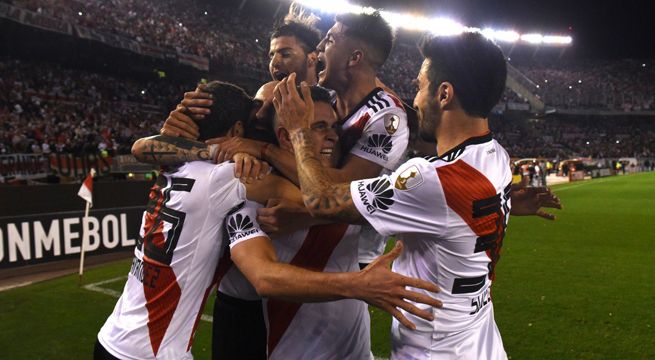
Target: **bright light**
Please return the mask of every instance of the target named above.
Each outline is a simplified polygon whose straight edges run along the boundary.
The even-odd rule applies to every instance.
[[[524,34],[520,36],[520,40],[533,44],[541,44],[543,41],[543,36],[540,34]]]
[[[255,39],[255,42],[258,43],[260,41],[257,39]]]
[[[509,57],[508,56],[507,61],[511,61],[511,58]]]
[[[479,31],[485,36],[496,41],[501,42],[513,43],[520,40],[525,43],[537,45],[541,44],[552,45],[568,45],[572,43],[572,39],[570,36],[548,35],[544,35],[536,33],[522,34],[512,30],[497,30],[490,28],[481,29],[472,27],[468,27],[458,22],[451,19],[439,17],[435,18],[430,18],[409,14],[404,14],[382,10],[380,10],[381,16],[395,29],[401,28],[414,31],[428,31],[434,35],[439,36],[449,36],[458,35],[467,31]],[[340,14],[345,13],[373,13],[376,9],[369,7],[364,7],[352,4],[345,0],[297,0],[298,4],[326,13]]]
[[[485,28],[480,32],[486,37],[497,41],[508,42],[517,42],[520,38],[520,34],[514,31],[500,31],[494,30],[490,28]]]
[[[540,85],[536,85],[536,88],[540,88]]]
[[[587,140],[586,145],[589,145],[591,143],[588,141]]]
[[[183,23],[180,22],[178,25],[180,26],[178,27],[183,27]]]
[[[568,45],[572,43],[572,37],[570,36],[562,36],[548,35],[544,35],[543,38],[543,42],[544,44],[555,45]]]
[[[543,81],[546,83],[548,83],[548,80],[546,79]]]
[[[618,140],[616,140],[616,144],[619,144],[621,142]]]
[[[204,15],[208,15],[208,12],[206,11],[204,11]]]
[[[582,82],[582,80],[578,80],[578,83],[581,84]]]
[[[141,93],[143,95],[145,95],[146,91],[144,90],[142,90]]]
[[[81,16],[84,14],[80,11],[79,13],[78,11],[78,15]]]
[[[646,64],[644,63],[642,63],[642,67],[646,67]]]
[[[570,89],[574,88],[570,85],[567,87]]]

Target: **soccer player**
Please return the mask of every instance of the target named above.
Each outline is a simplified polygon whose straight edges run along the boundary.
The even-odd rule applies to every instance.
[[[435,319],[429,322],[407,315],[419,325],[414,332],[392,323],[392,359],[431,359],[440,358],[485,359],[507,359],[493,315],[493,305],[490,291],[510,211],[511,172],[507,153],[492,137],[489,131],[487,117],[503,92],[506,75],[506,64],[502,52],[495,44],[478,33],[465,33],[457,36],[432,38],[423,44],[422,51],[425,58],[418,76],[418,91],[413,105],[418,109],[420,136],[436,142],[437,156],[428,159],[415,158],[402,165],[391,175],[345,183],[337,183],[326,175],[327,171],[318,159],[306,127],[312,113],[310,99],[300,100],[292,76],[276,86],[274,104],[278,114],[291,134],[305,204],[313,215],[342,222],[371,224],[381,234],[394,234],[406,243],[407,251],[394,262],[393,269],[409,276],[414,276],[437,283],[442,290],[439,296],[444,304],[443,309],[434,309]]]
[[[439,302],[424,295],[405,290],[406,286],[437,291],[436,285],[391,273],[386,266],[400,251],[399,247],[392,256],[386,256],[369,269],[358,273],[325,273],[309,271],[277,262],[270,240],[258,227],[253,213],[246,212],[248,200],[264,201],[262,192],[241,183],[234,176],[233,166],[226,163],[214,165],[209,162],[194,161],[162,172],[150,194],[150,200],[144,216],[132,266],[124,291],[113,312],[99,332],[94,355],[95,359],[192,359],[190,351],[195,330],[207,296],[221,275],[221,267],[217,267],[218,259],[227,253],[261,296],[281,297],[301,301],[326,301],[344,298],[360,298],[393,313],[409,326],[396,307],[405,308],[432,319],[431,314],[405,302],[404,298],[419,298],[437,307]],[[242,90],[231,85],[215,82],[208,87],[215,87],[231,111],[214,110],[214,116],[201,123],[200,128],[202,139],[219,135],[241,135],[244,125],[236,119],[244,119],[251,110],[253,102]],[[136,145],[156,156],[162,149],[143,143]],[[282,191],[285,186],[272,176],[273,183],[264,186]],[[231,214],[227,225],[229,240],[225,238],[222,219]],[[204,144],[182,141],[182,146],[203,148]]]

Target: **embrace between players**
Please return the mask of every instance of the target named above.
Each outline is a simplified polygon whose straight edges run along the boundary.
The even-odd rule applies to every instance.
[[[166,165],[151,192],[135,253],[139,276],[132,271],[120,300],[99,334],[94,354],[96,359],[190,359],[194,333],[210,292],[218,283],[219,291],[214,309],[212,355],[218,359],[371,359],[370,320],[363,300],[392,314],[392,359],[502,359],[507,358],[494,320],[490,289],[510,214],[550,217],[540,207],[560,207],[558,199],[547,190],[512,189],[509,156],[489,133],[487,117],[505,89],[506,65],[500,48],[476,32],[426,40],[421,49],[425,59],[418,75],[418,91],[414,103],[418,117],[418,132],[423,140],[436,144],[435,156],[404,161],[410,141],[409,109],[375,77],[392,49],[393,31],[378,13],[340,15],[322,41],[312,26],[300,20],[288,20],[272,32],[270,72],[275,81],[262,85],[254,100],[234,85],[214,81],[191,92],[168,118],[161,135],[138,140],[132,151],[140,160]],[[372,226],[380,239],[393,234],[398,241],[394,249],[360,271],[358,251],[363,226]],[[276,169],[269,176],[265,160]]]

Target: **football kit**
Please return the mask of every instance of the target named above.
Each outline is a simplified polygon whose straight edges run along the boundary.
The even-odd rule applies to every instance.
[[[98,342],[113,356],[123,359],[192,359],[191,348],[195,331],[207,298],[211,290],[227,268],[218,266],[219,260],[227,250],[226,248],[259,236],[266,236],[262,231],[249,231],[228,243],[222,221],[230,211],[245,201],[245,188],[234,176],[234,165],[227,163],[216,165],[206,162],[189,162],[173,170],[161,173],[150,192],[147,208],[143,215],[141,227],[130,272],[122,294],[113,311],[98,334]]]
[[[509,198],[512,177],[509,165],[510,160],[505,150],[488,134],[468,140],[439,157],[411,159],[390,175],[351,182],[351,194],[358,211],[382,235],[395,234],[404,244],[404,252],[394,261],[393,271],[437,284],[441,290],[438,294],[424,293],[442,300],[443,308],[434,310],[434,321],[427,321],[401,310],[404,315],[418,327],[415,331],[409,330],[393,319],[392,330],[392,359],[455,359],[506,359],[500,335],[494,321],[491,291],[495,265],[498,261],[511,206]],[[427,308],[421,304],[414,304],[420,308]]]

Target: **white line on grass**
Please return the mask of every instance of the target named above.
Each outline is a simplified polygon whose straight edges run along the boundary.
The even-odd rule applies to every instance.
[[[15,288],[31,285],[34,282],[30,281],[27,281],[29,282],[23,282],[11,285],[0,287],[0,292],[7,290],[9,290]]]

